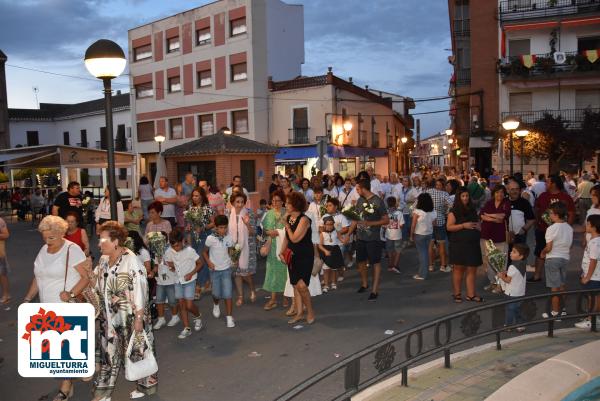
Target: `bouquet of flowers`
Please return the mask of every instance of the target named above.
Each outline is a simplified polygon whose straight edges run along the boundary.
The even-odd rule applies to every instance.
[[[492,240],[488,240],[486,243],[486,248],[488,252],[488,261],[491,268],[497,273],[505,271],[507,267],[507,253],[503,252],[497,248]]]
[[[548,210],[546,210],[542,215],[541,217],[544,223],[549,226],[553,224],[553,223],[550,217],[550,211]]]
[[[164,255],[166,248],[167,244],[167,240],[165,236],[160,232],[149,232],[147,235],[148,246],[149,250],[154,257],[159,261],[161,260]]]
[[[187,224],[189,224],[195,241],[197,241],[199,236],[198,229],[203,228],[210,223],[210,209],[204,206],[202,207],[192,207],[185,211],[184,212],[184,218]]]
[[[229,199],[230,197],[228,193],[226,192],[222,194],[225,205],[227,205],[229,203]]]
[[[352,205],[347,205],[349,206],[344,207],[341,212],[344,216],[350,220],[355,221],[361,220],[361,216],[356,209],[356,207]]]
[[[366,215],[370,215],[374,214],[375,210],[373,205],[367,202],[366,202],[362,204],[363,210],[361,217],[363,220]]]
[[[124,243],[124,246],[130,250],[135,253],[134,245],[133,240],[131,237],[127,237]]]
[[[233,265],[237,267],[239,263],[240,255],[241,255],[242,247],[239,243],[236,243],[233,247],[229,247],[228,251]]]
[[[320,216],[325,216],[327,214],[327,210],[325,205],[324,203],[319,206],[319,210]]]

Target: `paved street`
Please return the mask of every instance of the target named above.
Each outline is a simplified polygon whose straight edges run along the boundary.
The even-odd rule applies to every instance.
[[[266,294],[262,291],[256,304],[235,308],[236,328],[227,330],[224,320],[215,320],[210,313],[210,299],[204,296],[199,303],[205,319],[205,329],[185,340],[176,339],[181,327],[164,328],[157,332],[157,350],[160,368],[158,393],[146,400],[272,400],[279,394],[325,367],[384,337],[386,330],[402,331],[429,319],[472,306],[469,302],[458,306],[450,301],[450,274],[435,272],[429,281],[415,282],[411,277],[416,267],[415,249],[408,249],[402,257],[402,275],[394,275],[385,271],[380,298],[375,303],[367,302],[365,294],[355,294],[358,280],[356,271],[350,271],[338,291],[315,298],[317,320],[314,325],[295,329],[288,326],[282,308],[268,312],[261,310]],[[16,301],[10,311],[0,311],[0,355],[6,359],[0,369],[0,381],[3,385],[1,400],[44,400],[53,397],[58,382],[53,380],[21,378],[17,373],[15,328],[17,312]],[[8,244],[8,252],[12,269],[13,300],[22,299],[27,285],[32,276],[32,263],[43,242],[29,222],[9,225],[12,234]],[[569,288],[577,288],[577,266],[581,257],[580,241],[576,240],[568,280]],[[77,382],[74,400],[90,400],[90,383]],[[123,379],[112,400],[126,400],[132,386]],[[529,285],[528,294],[545,291],[541,285]],[[256,282],[261,284],[265,265],[261,264]],[[501,297],[484,294],[490,302]],[[557,327],[569,327],[566,322]],[[479,281],[483,284],[483,273]]]

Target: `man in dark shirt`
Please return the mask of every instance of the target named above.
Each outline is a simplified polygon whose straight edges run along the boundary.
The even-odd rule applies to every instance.
[[[52,209],[52,215],[59,216],[65,219],[68,212],[73,211],[77,213],[79,217],[79,226],[83,228],[83,210],[80,183],[73,181],[68,184],[67,191],[59,194],[55,199]]]
[[[361,286],[358,291],[360,293],[365,292],[368,287],[368,280],[367,261],[373,269],[373,288],[368,300],[373,301],[377,299],[381,272],[381,258],[383,247],[383,243],[381,240],[381,227],[389,224],[389,217],[385,206],[381,198],[371,192],[371,182],[367,179],[362,179],[357,184],[356,189],[359,195],[356,205],[357,212],[362,216],[362,220],[358,224],[357,240],[356,247],[358,268],[361,278]]]
[[[527,243],[527,233],[535,225],[535,216],[530,202],[521,196],[521,191],[526,188],[524,183],[511,179],[508,183],[507,188],[509,196],[509,200],[511,205],[511,213],[508,226],[509,236],[512,237],[512,241],[509,241],[509,256],[513,244],[518,243]]]
[[[280,188],[279,179],[279,175],[277,174],[273,174],[272,177],[272,182],[269,187],[269,194],[271,194]]]

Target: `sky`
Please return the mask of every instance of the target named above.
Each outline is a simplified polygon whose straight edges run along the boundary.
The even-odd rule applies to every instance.
[[[302,67],[302,75],[322,75],[332,65],[334,74],[345,79],[352,76],[355,84],[420,99],[447,95],[448,83],[452,69],[446,58],[451,54],[447,2],[440,0],[283,0],[291,4],[302,4],[304,8],[305,40],[305,63]],[[87,47],[97,39],[104,38],[116,41],[127,52],[127,30],[137,26],[212,2],[208,0],[187,1],[182,0],[0,0],[0,48],[8,57],[6,70],[9,108],[36,108],[36,87],[38,101],[46,103],[74,103],[101,97],[101,85],[98,80],[90,76],[83,64],[83,56]],[[447,112],[417,116],[421,121],[421,137],[427,137],[443,130],[451,123]],[[412,113],[420,113],[448,109],[448,99],[438,101],[417,103]],[[125,75],[113,81],[113,88],[128,91],[128,80]],[[54,75],[23,69],[51,71]],[[60,74],[83,78],[65,77]]]

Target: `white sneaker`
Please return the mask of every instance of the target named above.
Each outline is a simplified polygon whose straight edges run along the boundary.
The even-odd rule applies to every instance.
[[[343,276],[339,276],[337,279],[338,282],[341,282],[345,279],[344,278]]]
[[[323,287],[322,285],[322,291],[323,293],[327,293],[329,291],[329,287],[324,285]]]
[[[331,286],[331,290],[337,290],[337,285],[334,283],[332,283]]]
[[[156,321],[153,327],[154,330],[158,330],[165,326],[166,325],[166,321],[164,317],[159,317]]]
[[[169,322],[167,324],[168,327],[172,327],[176,325],[180,322],[180,319],[178,315],[173,315]]]
[[[549,314],[546,312],[542,313],[542,318],[547,319],[551,317],[553,318],[559,316],[559,312],[554,311],[550,311],[552,312]],[[560,319],[557,319],[554,321],[559,322],[560,322]]]
[[[196,331],[200,331],[202,328],[203,327],[201,318],[199,317],[195,318],[194,319],[194,330]]]
[[[178,336],[179,339],[184,339],[190,336],[192,333],[191,329],[189,327],[185,327]]]
[[[219,304],[214,304],[212,313],[214,318],[219,318],[220,316],[220,309]]]
[[[231,316],[226,316],[226,322],[227,328],[233,328],[235,327],[235,323],[233,317]]]

